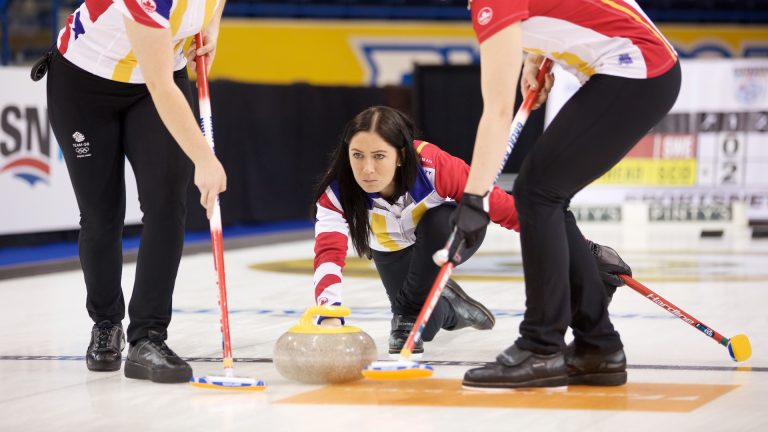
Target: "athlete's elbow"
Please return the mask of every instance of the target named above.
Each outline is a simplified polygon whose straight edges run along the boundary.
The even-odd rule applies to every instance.
[[[145,83],[149,92],[154,98],[161,97],[167,94],[172,91],[176,87],[173,81],[163,77],[145,76]]]
[[[482,114],[483,117],[488,120],[492,120],[511,121],[514,114],[514,102],[510,103],[502,103],[490,105],[485,105]]]

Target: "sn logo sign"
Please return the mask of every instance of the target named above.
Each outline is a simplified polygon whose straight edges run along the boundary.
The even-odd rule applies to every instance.
[[[33,186],[38,182],[48,183],[50,173],[51,145],[51,133],[45,108],[34,106],[23,107],[14,105],[0,107],[0,175],[9,173]]]

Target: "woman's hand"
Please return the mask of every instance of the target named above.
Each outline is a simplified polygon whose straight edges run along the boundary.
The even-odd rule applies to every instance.
[[[205,56],[205,63],[207,68],[206,72],[210,72],[211,67],[213,62],[216,50],[219,31],[218,23],[211,23],[210,25],[201,31],[203,38],[203,46],[198,48],[194,38],[186,52],[186,56],[189,66],[192,70],[196,70],[197,65],[196,60],[198,56]]]
[[[340,327],[343,325],[341,319],[337,318],[329,317],[323,319],[320,323],[321,326],[330,327]]]
[[[209,157],[205,157],[195,163],[194,183],[199,189],[201,194],[200,203],[206,210],[207,217],[211,219],[218,194],[224,192],[226,188],[227,181],[225,172],[221,164],[212,152]]]
[[[526,58],[524,62],[520,83],[521,91],[524,97],[530,88],[536,90],[537,84],[536,78],[539,67],[545,58],[544,56],[533,54],[529,54]],[[546,74],[543,88],[540,91],[537,99],[532,108],[533,110],[537,109],[545,102],[554,83],[554,74],[550,72]]]

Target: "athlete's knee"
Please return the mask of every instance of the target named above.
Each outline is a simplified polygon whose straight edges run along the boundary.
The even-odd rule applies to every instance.
[[[455,206],[449,205],[442,205],[433,208],[425,212],[418,224],[416,231],[416,235],[424,242],[431,243],[435,241],[444,243],[450,233],[450,216],[455,208]]]
[[[87,230],[109,231],[114,230],[122,230],[124,222],[125,213],[124,208],[120,207],[110,208],[103,207],[97,208],[80,209],[80,225],[82,229]]]
[[[186,199],[186,195],[177,195],[170,193],[158,193],[161,191],[156,191],[151,195],[145,194],[140,197],[140,208],[143,214],[143,220],[148,221],[184,221],[186,217],[187,206]]]
[[[171,205],[166,207],[158,206],[147,208],[142,207],[143,212],[142,223],[146,226],[150,225],[156,227],[162,227],[165,229],[171,230],[179,228],[183,229],[186,219],[186,210],[177,206]]]
[[[513,195],[515,199],[515,205],[519,213],[524,213],[537,206],[550,206],[562,207],[564,203],[568,201],[568,197],[561,194],[558,190],[543,179],[539,177],[526,175],[520,175],[515,181],[513,189]]]

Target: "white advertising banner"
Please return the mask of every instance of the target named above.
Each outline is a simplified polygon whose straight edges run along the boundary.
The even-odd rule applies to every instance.
[[[693,59],[682,61],[682,88],[676,103],[669,114],[645,137],[639,142],[625,158],[604,176],[578,194],[573,201],[574,206],[617,205],[627,201],[641,201],[656,206],[674,207],[719,206],[739,202],[744,204],[748,220],[768,220],[768,59]],[[547,109],[547,119],[551,119],[578,87],[578,82],[567,73],[559,70]]]
[[[45,79],[38,82],[32,82],[27,67],[0,67],[0,235],[77,229],[79,225],[79,212],[63,157],[48,122]],[[126,224],[138,224],[141,218],[135,181],[131,168],[126,160]]]

